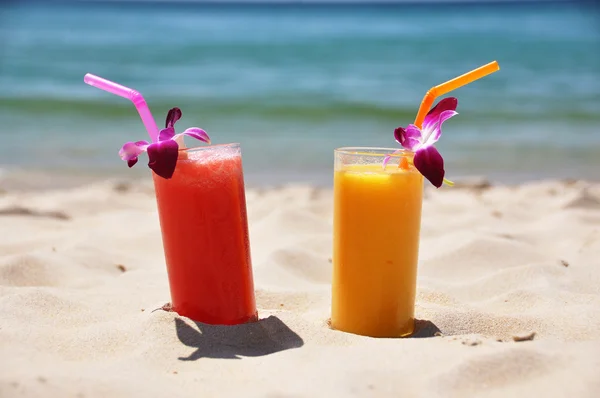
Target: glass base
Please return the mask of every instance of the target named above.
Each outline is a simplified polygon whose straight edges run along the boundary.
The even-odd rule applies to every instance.
[[[347,327],[347,328],[336,326],[336,323],[331,320],[331,317],[328,321],[328,324],[331,329],[347,333],[369,337],[378,338],[401,338],[410,337],[414,333],[415,329],[415,322],[413,318],[405,327],[395,330],[366,330],[366,328],[357,328]]]

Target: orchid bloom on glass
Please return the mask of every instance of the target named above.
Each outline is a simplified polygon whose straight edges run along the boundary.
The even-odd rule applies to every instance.
[[[438,188],[444,183],[444,178],[445,172],[443,159],[437,149],[433,146],[439,139],[442,133],[441,127],[443,122],[458,114],[455,110],[457,106],[457,99],[453,97],[449,97],[442,100],[433,108],[428,113],[424,119],[422,129],[413,124],[409,124],[406,128],[400,127],[396,128],[394,132],[395,139],[399,143],[406,149],[415,153],[413,163],[417,170],[435,186]],[[384,161],[384,166],[389,161],[390,157],[387,157]]]
[[[186,135],[210,144],[210,139],[207,133],[202,129],[195,127],[186,129],[183,133],[175,134],[174,124],[181,118],[182,114],[181,110],[176,107],[169,110],[166,120],[166,128],[160,130],[158,137],[158,141],[150,144],[146,141],[128,142],[123,145],[119,152],[120,158],[126,162],[131,169],[138,161],[138,156],[143,152],[147,152],[149,159],[148,166],[158,175],[166,179],[171,178],[175,169],[178,157],[179,149],[178,138]]]

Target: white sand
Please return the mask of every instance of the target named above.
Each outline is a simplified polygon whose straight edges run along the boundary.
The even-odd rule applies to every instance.
[[[428,189],[424,209],[417,303],[418,339],[373,339],[330,330],[326,324],[329,316],[332,194],[328,190],[300,187],[248,191],[248,201],[252,250],[260,323],[233,327],[198,325],[173,313],[155,309],[170,301],[153,192],[145,183],[118,190],[112,182],[71,190],[2,194],[0,198],[0,397],[9,397],[317,397],[377,396],[382,397],[600,397],[600,185],[553,181],[512,187]],[[513,337],[525,337],[534,332],[533,340],[514,342]]]

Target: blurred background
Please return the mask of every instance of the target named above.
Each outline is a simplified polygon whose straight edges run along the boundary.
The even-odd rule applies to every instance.
[[[473,1],[466,3],[440,2],[293,2],[273,1],[260,3],[215,1],[211,3],[164,1],[1,1],[0,24],[0,184],[27,187],[67,184],[99,178],[149,178],[145,157],[131,170],[116,155],[123,142],[148,138],[132,103],[82,83],[85,72],[93,73],[141,91],[161,128],[169,108],[178,106],[184,114],[176,126],[178,131],[195,125],[208,131],[214,143],[241,142],[247,185],[268,185],[292,182],[331,184],[334,148],[342,146],[398,146],[393,137],[394,128],[412,123],[423,95],[430,87],[497,59],[502,70],[452,93],[459,98],[458,116],[444,124],[444,134],[437,146],[445,158],[448,179],[475,175],[510,183],[543,178],[600,178],[600,12],[593,2],[507,2]]]

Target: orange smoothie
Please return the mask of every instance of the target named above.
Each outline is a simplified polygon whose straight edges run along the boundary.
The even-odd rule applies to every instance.
[[[397,158],[384,169],[382,167],[383,155],[347,155],[344,160],[336,159],[336,168],[334,176],[334,233],[331,325],[334,329],[374,337],[399,337],[410,335],[414,329],[414,310],[423,187],[423,176],[411,166],[407,169],[399,168]]]
[[[171,179],[164,179],[153,173],[164,251],[167,267],[173,310],[196,321],[212,324],[239,324],[257,319],[249,242],[242,161],[239,144],[202,147],[180,151],[175,171]]]

